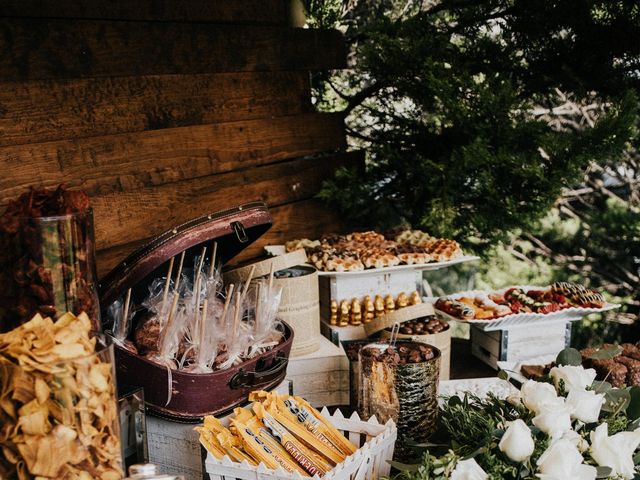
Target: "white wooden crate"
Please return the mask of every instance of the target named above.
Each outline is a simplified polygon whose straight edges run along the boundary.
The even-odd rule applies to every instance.
[[[291,381],[294,394],[303,397],[315,407],[345,405],[349,404],[349,363],[343,348],[335,345],[325,338],[321,338],[319,349],[309,354],[289,359],[286,379]]]
[[[146,417],[149,462],[157,465],[163,474],[183,475],[186,480],[202,480],[205,476],[203,464],[203,453],[198,434],[194,430],[195,424],[179,423],[148,415]],[[290,394],[290,382],[285,380],[273,390],[281,394]]]
[[[322,480],[377,480],[390,474],[390,466],[389,462],[392,458],[397,434],[396,424],[391,419],[384,425],[380,425],[374,416],[367,421],[361,421],[356,412],[349,418],[345,418],[338,409],[332,416],[327,409],[323,408],[321,412],[325,417],[355,445],[359,447],[356,452],[324,476]],[[298,473],[290,474],[281,469],[271,471],[262,464],[256,467],[245,462],[241,463],[233,462],[227,456],[220,461],[208,453],[205,462],[205,468],[211,480],[287,480],[304,478]],[[228,419],[222,419],[223,424],[228,423]]]
[[[414,268],[398,270],[386,272],[382,269],[365,270],[357,275],[319,275],[320,301],[320,310],[322,318],[329,320],[330,314],[330,307],[332,299],[338,302],[355,298],[361,301],[368,295],[373,298],[377,295],[385,296],[390,294],[395,298],[402,292],[408,294],[421,288],[422,282],[422,272]]]
[[[503,361],[516,362],[545,355],[557,354],[569,345],[571,336],[571,321],[560,322],[556,321],[546,322],[542,321],[533,324],[516,326],[502,330],[485,331],[475,325],[470,327],[472,354],[493,368],[498,369],[498,363]]]

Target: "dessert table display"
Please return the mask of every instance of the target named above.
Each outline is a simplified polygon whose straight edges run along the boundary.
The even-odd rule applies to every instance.
[[[0,478],[120,479],[133,444],[137,463],[149,456],[162,472],[191,478],[239,479],[320,477],[357,480],[391,475],[394,465],[404,478],[494,478],[500,471],[503,478],[632,478],[636,466],[629,460],[640,442],[640,351],[635,344],[606,345],[599,349],[563,350],[569,338],[567,325],[587,314],[618,308],[596,291],[564,281],[545,287],[515,286],[492,292],[464,292],[441,298],[426,297],[420,272],[477,259],[464,254],[455,240],[433,238],[420,231],[362,232],[289,242],[264,259],[234,266],[230,260],[270,228],[272,220],[266,205],[259,201],[199,217],[159,234],[97,282],[95,275],[92,217],[86,194],[59,189],[34,189],[15,200],[0,219],[0,261],[5,289],[0,293]],[[462,358],[451,354],[451,321],[471,324],[471,351],[493,367],[504,369],[500,377],[448,380]],[[132,404],[130,393],[118,415],[116,381],[124,392],[140,392]],[[623,453],[617,464],[606,452],[614,446]],[[120,432],[121,416],[133,418]]]

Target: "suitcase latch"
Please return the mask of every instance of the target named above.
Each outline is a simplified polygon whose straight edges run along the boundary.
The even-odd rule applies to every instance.
[[[237,221],[233,221],[231,225],[236,235],[239,242],[242,243],[246,243],[250,240],[241,222]]]

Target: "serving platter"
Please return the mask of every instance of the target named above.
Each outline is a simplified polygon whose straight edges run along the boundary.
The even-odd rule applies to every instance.
[[[603,307],[597,308],[572,307],[549,313],[516,313],[490,320],[474,319],[468,320],[455,317],[435,308],[436,315],[445,320],[472,324],[485,331],[498,330],[520,325],[528,325],[532,323],[540,323],[544,321],[555,322],[563,322],[579,320],[585,316],[590,314],[603,312],[619,308],[622,305],[613,303],[607,303]],[[485,296],[491,293],[503,293],[512,288],[519,288],[526,291],[531,290],[543,290],[549,287],[529,286],[511,286],[499,290],[493,291],[474,290],[448,295],[445,298],[457,299],[467,297]],[[427,297],[426,300],[435,304],[439,297]]]
[[[481,258],[477,256],[465,255],[451,260],[440,262],[432,262],[423,264],[403,265],[398,265],[390,267],[376,268],[370,268],[358,271],[339,272],[331,271],[324,271],[318,270],[318,276],[335,277],[349,277],[367,275],[384,272],[385,273],[410,270],[415,271],[432,271],[448,267],[462,263],[479,260]],[[272,256],[282,255],[286,253],[285,245],[269,245],[264,247],[265,252]]]

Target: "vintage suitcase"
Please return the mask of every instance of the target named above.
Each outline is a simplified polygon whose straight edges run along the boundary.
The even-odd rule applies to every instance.
[[[228,369],[205,374],[197,374],[168,369],[116,345],[116,363],[118,383],[136,385],[144,387],[145,402],[152,412],[177,421],[198,422],[204,415],[221,413],[234,407],[245,401],[249,392],[256,389],[268,389],[281,383],[285,376],[288,359],[293,339],[293,331],[285,324],[285,338],[280,344],[264,354]],[[100,296],[103,312],[131,287],[133,305],[138,305],[147,293],[147,285],[152,279],[166,275],[166,264],[174,256],[186,251],[185,265],[192,262],[203,246],[209,244],[214,240],[218,243],[218,258],[224,264],[267,231],[271,225],[272,220],[265,204],[261,202],[254,202],[231,209],[203,216],[178,226],[158,236],[128,257],[100,281]]]

